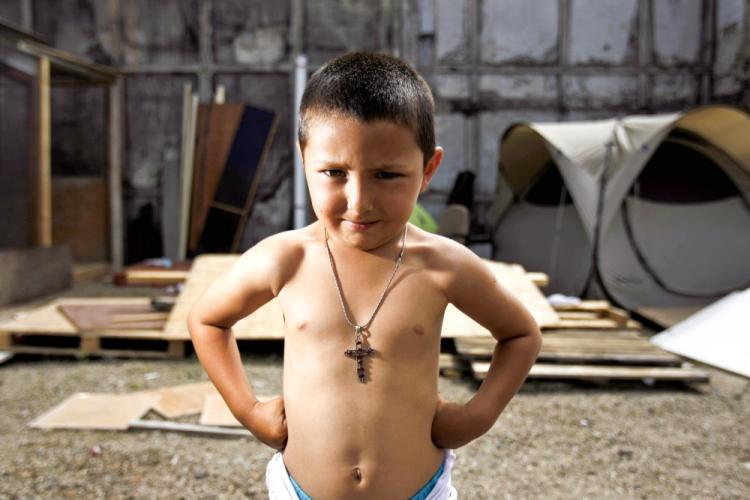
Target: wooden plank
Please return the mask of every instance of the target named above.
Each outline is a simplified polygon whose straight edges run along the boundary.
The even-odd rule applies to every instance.
[[[636,313],[653,322],[665,329],[673,326],[685,320],[705,307],[703,304],[696,306],[677,306],[671,307],[667,306],[661,307],[643,307],[636,309]]]
[[[52,229],[51,147],[51,109],[50,76],[50,62],[48,57],[41,57],[38,61],[37,104],[38,113],[37,200],[37,241],[38,245],[47,247],[52,245],[53,240]]]
[[[561,320],[583,320],[596,319],[600,318],[598,311],[558,311],[558,315]]]
[[[198,103],[198,96],[193,94],[191,82],[186,82],[183,97],[183,117],[180,174],[180,197],[178,243],[177,258],[182,260],[186,259],[188,243],[190,200],[190,195],[192,190],[196,128]]]
[[[554,309],[558,311],[605,311],[611,307],[611,304],[605,300],[584,300],[577,304],[555,305]]]
[[[549,323],[541,328],[548,329],[618,329],[623,327],[633,329],[639,329],[643,326],[638,322],[633,320],[629,320],[623,324],[611,319],[605,318],[598,319],[584,319],[568,320],[562,319],[555,323]]]
[[[112,265],[115,271],[119,271],[124,263],[123,201],[122,190],[123,124],[122,104],[123,100],[123,85],[122,80],[119,76],[109,87],[108,92],[108,139],[108,180],[110,255]]]
[[[73,269],[73,283],[76,284],[98,280],[108,275],[112,272],[112,265],[108,262],[93,262],[91,263],[82,263],[74,264]]]
[[[709,378],[707,373],[690,368],[656,367],[606,366],[590,365],[565,365],[537,363],[532,368],[527,379],[558,379],[599,380],[603,379],[614,380],[650,380],[696,382],[707,382]],[[472,362],[472,368],[476,378],[482,380],[486,377],[490,364],[486,362]]]
[[[147,350],[111,349],[100,349],[95,351],[85,352],[76,347],[56,347],[34,346],[13,346],[9,348],[10,352],[20,354],[28,354],[52,356],[72,356],[78,358],[83,358],[97,356],[107,358],[126,358],[149,359],[168,359],[176,357],[167,352]]]
[[[549,277],[546,273],[538,272],[527,272],[526,274],[530,281],[540,288],[546,288],[549,284]]]
[[[71,72],[95,82],[104,83],[111,83],[117,76],[117,72],[112,68],[106,66],[95,64],[85,59],[64,51],[39,43],[27,39],[18,41],[17,48],[21,51],[35,56],[41,59],[45,59],[57,66],[64,68],[66,71]]]
[[[154,396],[145,394],[129,394],[121,395],[88,393],[83,392],[74,394],[55,407],[30,422],[29,426],[33,428],[50,429],[89,429],[112,430],[127,430],[131,421],[136,420],[145,415],[158,398]]]
[[[110,317],[110,323],[125,323],[142,322],[165,321],[168,319],[169,313],[163,312],[150,312],[146,313],[135,313],[113,314]]]

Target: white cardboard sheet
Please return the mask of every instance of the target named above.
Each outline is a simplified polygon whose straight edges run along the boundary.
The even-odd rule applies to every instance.
[[[750,289],[740,292],[735,292],[714,303],[663,332],[651,338],[652,342],[663,349],[750,378]]]

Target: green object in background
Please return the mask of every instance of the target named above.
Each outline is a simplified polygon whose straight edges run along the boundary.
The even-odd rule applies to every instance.
[[[409,222],[429,232],[434,233],[438,233],[438,225],[434,218],[420,204],[416,204],[414,209],[409,219]]]

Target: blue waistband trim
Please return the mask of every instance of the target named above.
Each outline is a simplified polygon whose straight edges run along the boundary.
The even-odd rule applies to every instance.
[[[437,471],[427,483],[415,494],[408,499],[410,500],[424,500],[431,493],[444,470],[444,465],[442,462]],[[296,493],[300,500],[313,500],[301,487],[289,473],[289,478]]]

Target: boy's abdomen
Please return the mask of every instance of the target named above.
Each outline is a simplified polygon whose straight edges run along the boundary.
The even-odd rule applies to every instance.
[[[419,366],[393,370],[368,370],[368,383],[360,384],[357,380],[353,363],[311,363],[309,358],[296,364],[288,356],[285,363],[284,394],[289,441],[283,455],[288,472],[312,498],[407,498],[421,488],[434,474],[443,459],[443,452],[431,442],[431,426],[437,399],[437,367]]]

